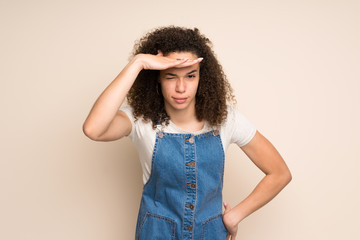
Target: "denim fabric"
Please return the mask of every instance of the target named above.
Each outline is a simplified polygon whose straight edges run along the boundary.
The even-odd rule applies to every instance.
[[[152,158],[152,165],[150,178],[144,186],[138,217],[136,229],[136,240],[178,240],[183,239],[225,240],[227,232],[222,220],[222,194],[224,163],[224,152],[220,136],[217,130],[198,135],[158,132]]]

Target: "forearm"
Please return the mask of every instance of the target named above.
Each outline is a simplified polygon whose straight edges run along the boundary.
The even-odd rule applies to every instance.
[[[87,132],[91,132],[93,135],[98,136],[105,132],[114,118],[118,110],[124,101],[127,94],[134,82],[139,73],[142,69],[142,66],[138,58],[135,56],[125,67],[119,74],[102,93],[98,98],[94,104],[87,118],[84,123],[83,127]]]
[[[276,196],[286,185],[290,182],[291,178],[290,172],[285,171],[284,173],[280,174],[269,174],[264,177],[255,188],[247,198],[246,198],[232,209],[232,214],[228,216],[231,217],[231,222],[237,224],[245,218],[263,206]]]

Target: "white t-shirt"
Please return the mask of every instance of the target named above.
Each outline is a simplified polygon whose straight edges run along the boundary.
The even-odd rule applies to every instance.
[[[156,138],[156,132],[160,130],[161,126],[153,130],[151,121],[146,123],[141,117],[136,122],[134,121],[133,110],[129,105],[125,107],[121,107],[120,110],[126,113],[132,124],[132,130],[129,137],[135,145],[138,151],[143,173],[143,183],[146,183],[150,176],[151,170],[152,156]],[[219,130],[224,150],[225,152],[231,143],[235,143],[240,147],[244,146],[252,139],[256,132],[256,127],[243,115],[236,109],[228,106],[228,115],[226,120]],[[189,133],[195,135],[204,133],[213,130],[206,122],[202,130],[195,132],[188,132],[179,128],[170,119],[169,125],[164,127],[162,130],[168,133],[176,133],[187,134]]]

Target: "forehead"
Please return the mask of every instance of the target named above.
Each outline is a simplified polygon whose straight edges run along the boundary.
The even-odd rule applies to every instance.
[[[195,59],[199,58],[198,57],[197,55],[191,52],[172,52],[166,55],[166,56],[170,58],[178,59],[189,58],[190,60]]]
[[[160,70],[162,76],[162,74],[170,73],[178,75],[184,75],[194,70],[199,70],[199,63],[197,63],[195,64],[187,67],[179,68],[171,68],[161,71]],[[190,52],[173,52],[168,54],[167,53],[166,57],[177,59],[189,58],[189,60],[193,60],[198,58],[198,56],[197,55]]]
[[[169,73],[170,74],[174,74],[180,76],[184,76],[190,73],[199,72],[200,66],[199,68],[199,63],[197,63],[191,66],[180,68],[171,68],[163,70],[160,71],[160,76],[163,76]]]

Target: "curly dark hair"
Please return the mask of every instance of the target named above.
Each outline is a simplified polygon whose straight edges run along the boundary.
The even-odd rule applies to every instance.
[[[197,28],[191,29],[173,26],[168,26],[154,29],[148,33],[138,41],[135,44],[132,55],[134,56],[141,53],[146,54],[157,54],[159,49],[165,56],[172,52],[190,52],[199,57],[205,58],[200,62],[200,78],[195,100],[195,104],[196,116],[198,120],[206,120],[213,127],[219,126],[226,120],[227,114],[227,102],[231,104],[235,104],[235,99],[230,85],[223,71],[222,67],[219,63],[212,49],[212,43],[208,38],[201,34]],[[169,117],[165,110],[163,98],[158,81],[160,71],[156,70],[142,70],[138,75],[132,87],[129,91],[127,97],[128,104],[133,108],[133,113],[136,120],[142,116],[145,121],[152,121],[152,125],[155,130],[157,123],[168,125],[169,121]],[[151,99],[145,102],[144,99]]]

